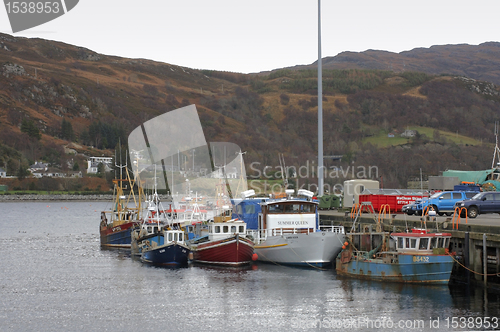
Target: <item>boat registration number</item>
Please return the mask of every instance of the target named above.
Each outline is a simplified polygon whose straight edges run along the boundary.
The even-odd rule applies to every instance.
[[[429,257],[423,256],[413,256],[413,262],[419,262],[424,263],[429,262]]]

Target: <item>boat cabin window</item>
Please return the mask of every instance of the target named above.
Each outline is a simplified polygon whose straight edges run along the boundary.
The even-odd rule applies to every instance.
[[[236,233],[236,226],[232,225],[231,228],[231,233]]]
[[[179,241],[183,241],[183,233],[179,233]]]
[[[244,227],[242,224],[240,227],[239,225],[239,233],[244,233],[245,232]]]
[[[438,248],[443,248],[444,246],[444,238],[439,238],[438,241]]]
[[[316,206],[312,204],[305,204],[303,205],[302,206],[302,212],[307,213],[311,213],[315,212],[315,210]]]
[[[268,206],[268,213],[283,213],[284,211],[284,206],[281,204],[273,204]]]
[[[255,209],[255,205],[246,205],[245,208],[245,213],[248,214],[254,214],[256,212]]]
[[[403,248],[403,239],[402,237],[398,237],[397,247],[401,249]]]
[[[220,233],[220,226],[215,226],[215,233]]]
[[[419,247],[420,250],[427,250],[428,248],[429,242],[429,238],[420,238]]]
[[[168,241],[172,241],[172,236],[173,234],[169,232],[168,235]]]
[[[229,226],[223,226],[223,233],[228,233],[229,228],[227,227]]]

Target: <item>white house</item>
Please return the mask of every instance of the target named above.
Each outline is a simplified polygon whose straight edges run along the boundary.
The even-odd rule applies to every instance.
[[[90,157],[87,161],[88,164],[87,171],[88,174],[94,174],[98,173],[98,166],[101,162],[104,166],[106,172],[111,170],[113,157]]]
[[[35,162],[35,164],[31,165],[29,169],[32,174],[37,173],[44,172],[48,170],[48,164],[47,164],[40,162]]]
[[[6,171],[1,168],[0,169],[0,178],[5,178],[6,176]]]

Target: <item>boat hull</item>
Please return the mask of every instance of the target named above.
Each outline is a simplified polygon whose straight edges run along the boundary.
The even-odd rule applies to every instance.
[[[397,262],[393,263],[387,263],[380,259],[366,260],[351,260],[343,263],[342,256],[337,258],[336,265],[337,274],[358,278],[374,280],[406,283],[439,284],[448,284],[451,274],[454,261],[452,257],[448,255],[423,255],[399,254]]]
[[[237,266],[246,265],[251,263],[254,250],[253,242],[245,238],[237,236],[234,236],[226,239],[201,243],[191,247],[193,254],[193,261],[197,263],[211,264],[229,266]]]
[[[285,234],[278,236],[268,236],[266,240],[255,246],[255,252],[258,256],[259,261],[269,262],[287,265],[323,267],[331,266],[332,262],[337,254],[341,251],[344,235],[332,232],[313,232],[311,233]]]
[[[143,251],[140,258],[141,262],[152,265],[157,266],[184,266],[188,264],[188,260],[189,250],[187,246],[176,243],[171,243],[151,249]]]
[[[101,247],[107,249],[130,249],[131,245],[131,230],[135,222],[130,222],[118,226],[105,228],[100,228],[100,239]]]

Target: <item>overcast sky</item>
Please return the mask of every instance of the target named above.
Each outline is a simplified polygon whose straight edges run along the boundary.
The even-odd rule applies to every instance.
[[[99,53],[130,58],[144,58],[197,69],[209,69],[247,73],[264,71],[290,66],[313,63],[318,57],[317,36],[318,0],[254,0],[250,1],[226,0],[80,0],[76,7],[64,15],[50,22],[13,35],[54,40],[88,48]],[[489,41],[499,41],[499,26],[500,0],[457,1],[439,0],[406,1],[398,0],[352,0],[344,1],[322,0],[322,57],[334,56],[343,51],[362,51],[373,49],[399,52],[419,47],[448,44],[467,44],[476,45]],[[5,7],[0,9],[0,32],[12,34]]]

